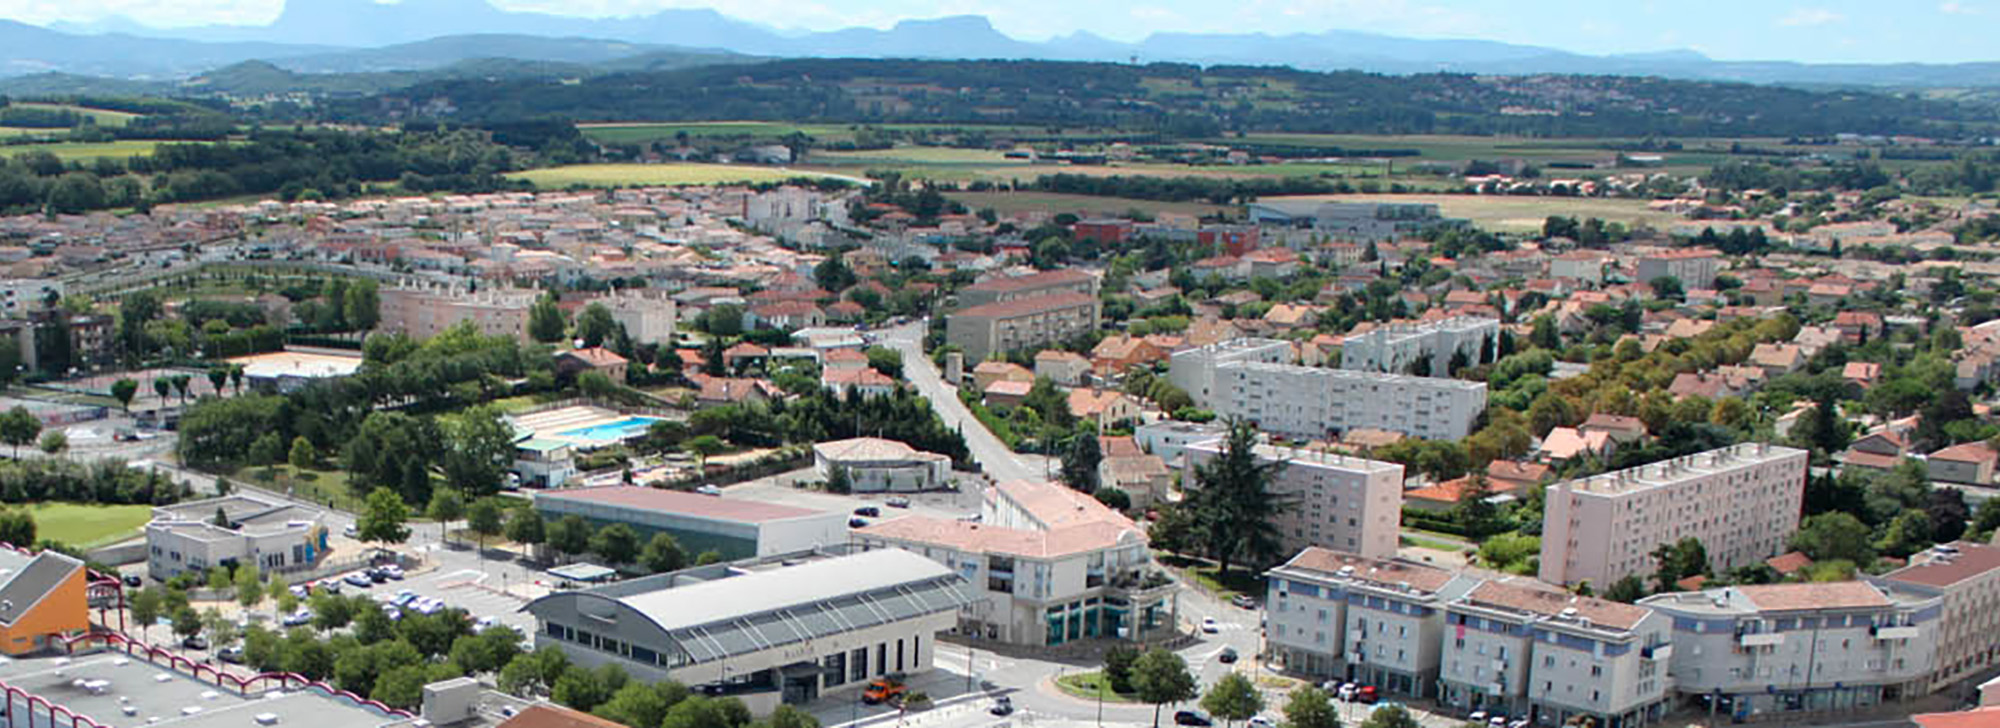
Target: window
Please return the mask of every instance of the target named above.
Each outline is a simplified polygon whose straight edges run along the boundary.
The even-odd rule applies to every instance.
[[[889,671],[887,664],[887,643],[878,643],[876,654],[876,669],[875,674],[879,675],[888,673]]]
[[[1593,678],[1602,677],[1603,671],[1602,667],[1594,664],[1591,668],[1591,675]]]
[[[846,683],[846,653],[840,652],[825,656],[822,660],[823,685],[827,687],[837,686]]]
[[[867,648],[863,647],[852,651],[850,658],[850,666],[849,681],[858,681],[865,680],[868,676]]]

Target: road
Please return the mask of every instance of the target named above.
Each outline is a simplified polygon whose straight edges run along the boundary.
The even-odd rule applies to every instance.
[[[981,424],[957,397],[957,388],[945,385],[937,368],[922,350],[923,323],[915,322],[902,326],[878,331],[882,342],[900,351],[903,356],[905,377],[924,396],[928,398],[946,426],[963,433],[973,460],[997,481],[1048,479],[1047,465],[1043,460],[1025,458],[1015,453]]]

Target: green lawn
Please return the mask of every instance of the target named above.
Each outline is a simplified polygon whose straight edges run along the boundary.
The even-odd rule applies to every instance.
[[[350,512],[359,512],[362,508],[362,498],[350,492],[347,473],[342,470],[313,470],[297,471],[286,463],[269,469],[262,467],[245,467],[230,476],[234,479],[251,483],[259,487],[280,492],[288,492],[297,497],[319,503],[333,502],[335,508]]]
[[[1056,681],[1058,688],[1067,694],[1088,700],[1102,700],[1108,703],[1129,703],[1138,701],[1136,694],[1121,694],[1111,690],[1107,679],[1101,670],[1061,675]]]
[[[136,535],[151,518],[151,505],[91,505],[71,503],[42,502],[27,506],[37,525],[37,538],[57,541],[79,548],[87,549],[114,543]]]
[[[510,173],[507,177],[526,180],[543,189],[560,189],[576,186],[603,187],[636,186],[692,186],[740,183],[747,184],[778,182],[805,177],[843,177],[824,173],[786,168],[732,165],[679,163],[675,164],[598,164],[565,166]]]

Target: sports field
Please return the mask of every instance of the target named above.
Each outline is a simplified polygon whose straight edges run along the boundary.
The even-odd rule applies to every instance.
[[[856,177],[790,168],[705,164],[593,164],[556,167],[509,173],[508,178],[527,180],[542,189],[560,189],[578,186],[595,187],[687,186],[778,182],[805,177],[827,177],[843,179],[859,183],[863,181]]]
[[[92,548],[116,542],[135,535],[151,517],[151,507],[146,505],[92,505],[69,503],[40,502],[25,506],[37,523],[37,538],[54,540],[79,548]]]

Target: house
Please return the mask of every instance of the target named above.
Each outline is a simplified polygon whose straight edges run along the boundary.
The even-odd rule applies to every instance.
[[[1099,486],[1115,488],[1130,496],[1134,511],[1142,511],[1167,501],[1171,486],[1172,474],[1163,458],[1144,451],[1132,436],[1100,437]]]
[[[897,380],[869,367],[860,368],[826,369],[822,371],[822,386],[840,393],[852,391],[859,397],[884,396],[893,394],[898,384]]]
[[[1873,362],[1866,362],[1850,361],[1843,366],[1842,376],[1844,380],[1864,389],[1869,388],[1881,378],[1881,364]]]
[[[1832,327],[1840,333],[1842,340],[1847,343],[1857,345],[1880,337],[1885,326],[1881,315],[1872,312],[1852,311],[1842,311],[1836,314]]]
[[[1986,441],[1974,441],[1949,447],[1930,454],[1927,459],[1929,477],[1933,480],[1984,486],[1992,486],[1996,458],[2000,456]]]
[[[742,324],[744,329],[782,329],[789,330],[825,326],[827,316],[820,308],[810,302],[793,300],[772,303],[751,307],[745,310]]]
[[[602,372],[614,382],[622,384],[625,380],[628,366],[628,360],[612,351],[601,347],[589,347],[562,352],[555,357],[558,371],[563,374],[574,376],[586,371],[595,371]]]
[[[1010,408],[1020,406],[1032,389],[1032,382],[1006,379],[1000,379],[994,381],[981,391],[986,405],[991,408]]]
[[[1264,248],[1251,251],[1242,255],[1241,260],[1248,265],[1248,276],[1258,278],[1288,278],[1297,272],[1299,265],[1299,256],[1287,248]]]
[[[950,457],[918,450],[903,442],[871,437],[858,438],[814,444],[816,475],[823,481],[830,480],[836,468],[847,472],[851,491],[857,493],[882,492],[917,492],[949,487]]]
[[[1406,506],[1414,509],[1435,512],[1449,512],[1474,486],[1474,478],[1479,476],[1465,476],[1430,486],[1404,492],[1403,497]],[[1485,484],[1488,490],[1488,498],[1515,489],[1512,484],[1485,479]]]
[[[1098,375],[1107,377],[1120,374],[1135,366],[1147,366],[1166,359],[1169,354],[1143,338],[1126,335],[1107,336],[1092,349],[1091,358],[1092,368]]]
[[[1091,362],[1083,356],[1073,352],[1051,349],[1046,349],[1036,353],[1034,376],[1047,378],[1059,385],[1069,387],[1081,386],[1091,371]]]
[[[1036,376],[1026,368],[1008,362],[996,361],[984,361],[972,368],[974,391],[986,392],[993,382],[1002,380],[1032,383]]]
[[[1906,437],[1891,430],[1885,430],[1864,436],[1853,441],[1848,449],[1837,455],[1836,459],[1846,466],[1884,471],[1894,469],[1908,453],[1910,448]]]
[[[1495,491],[1510,490],[1524,490],[1542,482],[1551,476],[1552,469],[1546,464],[1508,460],[1494,460],[1488,464],[1485,472]]]
[[[767,403],[781,396],[782,392],[766,380],[748,378],[709,377],[705,376],[694,379],[700,386],[696,405],[702,409],[755,402]]]
[[[1617,415],[1606,413],[1594,413],[1576,428],[1580,433],[1587,436],[1593,433],[1601,432],[1620,445],[1632,444],[1644,439],[1649,432],[1643,421],[1636,417]]]
[[[1316,326],[1321,309],[1314,306],[1284,303],[1278,303],[1266,311],[1263,321],[1280,331],[1287,331]]]
[[[1616,444],[1606,431],[1584,433],[1574,428],[1558,427],[1551,430],[1544,439],[1540,451],[1543,458],[1552,463],[1568,462],[1589,455],[1595,455],[1601,458],[1610,455]]]
[[[1771,378],[1795,372],[1805,366],[1807,358],[1799,346],[1792,344],[1763,343],[1755,346],[1749,358],[1751,363],[1763,369]]]
[[[723,359],[725,367],[732,371],[740,371],[743,367],[762,362],[769,358],[771,352],[767,348],[744,340],[724,350]]]
[[[1791,551],[1766,559],[1765,564],[1770,567],[1781,576],[1788,577],[1813,565],[1814,561],[1809,557],[1799,551]]]
[[[1071,389],[1068,396],[1069,410],[1073,416],[1093,423],[1100,431],[1113,428],[1121,423],[1137,421],[1140,411],[1138,403],[1122,392],[1084,388]]]
[[[822,354],[822,367],[826,370],[840,370],[868,368],[868,358],[862,351],[851,349],[835,349],[827,351]]]
[[[1706,373],[1684,372],[1677,375],[1668,388],[1668,392],[1677,399],[1693,396],[1698,396],[1713,400],[1731,396],[1742,396],[1750,390],[1749,382],[1739,378],[1726,377],[1718,373]]]
[[[843,300],[829,305],[826,310],[826,316],[829,321],[840,322],[854,322],[859,321],[866,315],[866,309],[860,304],[850,300]]]

